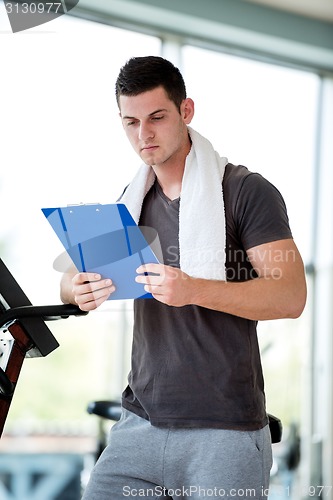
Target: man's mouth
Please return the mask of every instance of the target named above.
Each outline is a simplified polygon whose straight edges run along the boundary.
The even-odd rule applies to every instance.
[[[149,146],[145,146],[140,150],[143,151],[151,151],[158,148],[158,146],[154,145],[147,145]]]

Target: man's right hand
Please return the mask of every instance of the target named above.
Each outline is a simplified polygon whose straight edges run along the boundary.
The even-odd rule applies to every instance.
[[[90,311],[97,308],[99,306],[106,300],[115,289],[111,279],[101,279],[100,274],[90,273],[77,273],[72,279],[73,288],[72,289],[74,300],[81,310],[86,311]]]
[[[94,273],[78,273],[73,275],[65,274],[62,280],[62,294],[63,301],[77,304],[82,311],[90,311],[95,309],[99,306],[115,291],[115,287],[112,283],[112,279],[101,279],[101,275]],[[63,293],[65,292],[64,288],[67,289],[67,293]]]

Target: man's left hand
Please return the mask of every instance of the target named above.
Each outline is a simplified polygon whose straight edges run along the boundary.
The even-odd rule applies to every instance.
[[[136,278],[136,282],[143,284],[146,292],[151,293],[154,298],[159,301],[168,305],[179,307],[190,304],[191,291],[193,284],[194,278],[192,278],[178,268],[164,265],[151,263],[151,264],[142,265],[135,271],[139,274]]]

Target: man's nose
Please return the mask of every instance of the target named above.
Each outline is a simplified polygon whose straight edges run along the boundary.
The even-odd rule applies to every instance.
[[[142,123],[140,124],[139,133],[139,139],[146,142],[148,140],[153,138],[154,137],[154,133],[150,124]]]

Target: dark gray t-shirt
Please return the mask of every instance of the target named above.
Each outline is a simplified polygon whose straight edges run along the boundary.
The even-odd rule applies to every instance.
[[[149,420],[153,425],[175,427],[203,427],[248,430],[258,429],[267,424],[263,378],[255,322],[232,315],[192,305],[181,307],[174,307],[163,304],[154,299],[137,299],[134,305],[134,330],[131,371],[128,380],[129,384],[123,394],[123,407]],[[228,164],[223,178],[223,191],[225,206],[226,234],[226,271],[228,281],[242,281],[254,278],[255,273],[246,256],[246,250],[261,244],[292,237],[284,202],[278,190],[261,176],[250,172],[245,167]],[[179,199],[170,202],[156,182],[145,198],[139,224],[155,228],[159,235],[165,264],[179,267],[179,247],[178,240],[179,218]]]

